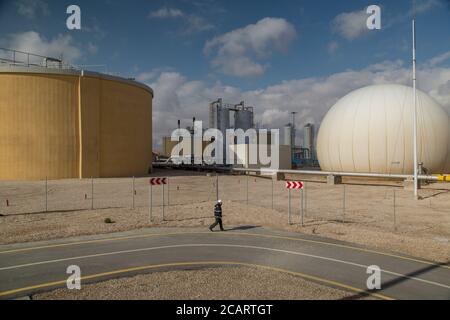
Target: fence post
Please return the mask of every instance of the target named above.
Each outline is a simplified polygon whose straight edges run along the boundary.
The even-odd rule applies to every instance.
[[[152,185],[150,182],[149,187],[149,215],[150,223],[152,223],[152,206],[153,208],[152,203]]]
[[[134,211],[135,207],[135,178],[133,175],[132,186],[132,208]]]
[[[304,189],[301,189],[301,224],[303,228],[304,226]]]
[[[216,200],[217,202],[220,198],[219,197],[219,176],[217,171],[216,174]]]
[[[45,212],[48,212],[48,177],[46,177],[45,186]]]
[[[394,188],[393,193],[393,202],[394,224],[394,230],[397,231],[396,214],[396,191]]]
[[[162,188],[162,200],[163,204],[162,211],[162,221],[165,221],[165,186],[163,183]]]
[[[288,189],[288,224],[291,225],[291,189]]]
[[[246,203],[248,207],[249,201],[249,172],[247,172],[246,179]]]
[[[91,210],[94,210],[94,179],[95,178],[91,177]]]
[[[346,207],[346,187],[347,186],[343,185],[343,216],[342,223],[345,223]]]
[[[272,188],[271,192],[272,190],[271,196],[272,194],[272,210],[274,210],[274,181],[272,176],[271,183],[271,190]]]
[[[308,196],[307,187],[307,182],[305,182],[304,185],[304,215],[306,218],[307,214],[307,194]]]

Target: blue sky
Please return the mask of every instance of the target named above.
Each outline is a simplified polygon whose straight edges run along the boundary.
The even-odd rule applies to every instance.
[[[221,95],[235,102],[245,99],[257,108],[259,122],[265,125],[279,126],[288,121],[289,111],[300,111],[299,125],[308,121],[318,123],[325,112],[341,95],[357,88],[359,80],[363,86],[375,80],[407,83],[411,51],[411,0],[344,0],[340,1],[320,0],[239,1],[197,0],[135,0],[125,1],[103,0],[88,1],[34,0],[0,0],[0,47],[11,47],[47,55],[62,54],[75,65],[105,65],[97,70],[136,78],[154,87],[156,93],[155,104],[155,117],[165,121],[163,126],[171,125],[176,119],[202,118],[208,99],[214,99]],[[450,83],[450,0],[417,0],[418,22],[418,63],[422,66],[424,90],[431,94],[442,104],[450,109],[450,97],[446,90]],[[382,7],[382,30],[369,31],[364,25],[366,7],[374,4]],[[82,31],[69,31],[66,27],[66,7],[71,4],[80,5],[82,15]],[[336,78],[347,83],[340,84],[330,80]],[[298,106],[293,103],[297,99]]]

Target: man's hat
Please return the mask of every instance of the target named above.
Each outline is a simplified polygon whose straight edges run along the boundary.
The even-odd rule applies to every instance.
[[[222,204],[222,200],[218,200],[217,202],[218,204]]]

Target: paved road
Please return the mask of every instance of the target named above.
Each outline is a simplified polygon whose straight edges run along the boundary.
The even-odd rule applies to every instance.
[[[28,244],[0,246],[0,299],[19,297],[65,286],[67,277],[66,270],[69,265],[79,265],[82,272],[82,284],[123,276],[161,270],[194,268],[229,265],[239,265],[252,266],[293,274],[315,282],[353,292],[355,298],[364,295],[371,295],[381,299],[450,299],[450,266],[436,264],[409,257],[379,252],[332,240],[286,232],[274,231],[258,228],[238,228],[222,233],[212,233],[201,230],[159,229],[148,229],[111,235],[91,236]],[[368,292],[366,288],[367,274],[367,266],[378,265],[382,270],[382,290]]]

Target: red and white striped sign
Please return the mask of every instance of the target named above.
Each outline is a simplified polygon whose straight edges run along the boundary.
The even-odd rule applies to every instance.
[[[150,184],[153,185],[166,185],[167,183],[167,178],[151,178],[150,180]]]
[[[286,182],[286,188],[289,189],[303,189],[304,185],[303,182],[299,182],[290,181]]]

